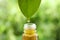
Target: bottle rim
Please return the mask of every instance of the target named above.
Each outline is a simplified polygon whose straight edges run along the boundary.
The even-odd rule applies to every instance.
[[[36,29],[36,24],[32,23],[28,23],[24,24],[24,29]]]

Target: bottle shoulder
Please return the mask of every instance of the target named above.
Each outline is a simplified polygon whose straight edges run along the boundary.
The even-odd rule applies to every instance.
[[[28,36],[29,37],[34,36],[38,36],[38,34],[36,33],[31,35],[25,34],[22,35],[24,36]]]

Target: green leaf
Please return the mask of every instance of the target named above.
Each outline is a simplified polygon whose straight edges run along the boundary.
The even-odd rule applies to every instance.
[[[19,7],[24,15],[28,18],[30,18],[37,10],[38,9],[41,2],[41,0],[18,0]]]

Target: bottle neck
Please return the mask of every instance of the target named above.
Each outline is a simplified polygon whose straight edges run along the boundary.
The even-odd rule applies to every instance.
[[[30,35],[36,33],[36,29],[35,31],[36,27],[37,26],[33,23],[26,23],[28,24],[24,24],[24,34],[29,34]]]
[[[27,29],[29,30],[24,30],[24,33],[30,35],[31,35],[36,33],[36,30],[31,30]]]

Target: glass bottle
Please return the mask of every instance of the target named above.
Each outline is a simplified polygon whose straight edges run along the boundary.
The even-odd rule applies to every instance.
[[[28,23],[24,25],[24,32],[22,38],[22,40],[38,40],[38,36],[36,32],[36,25],[33,23]]]

